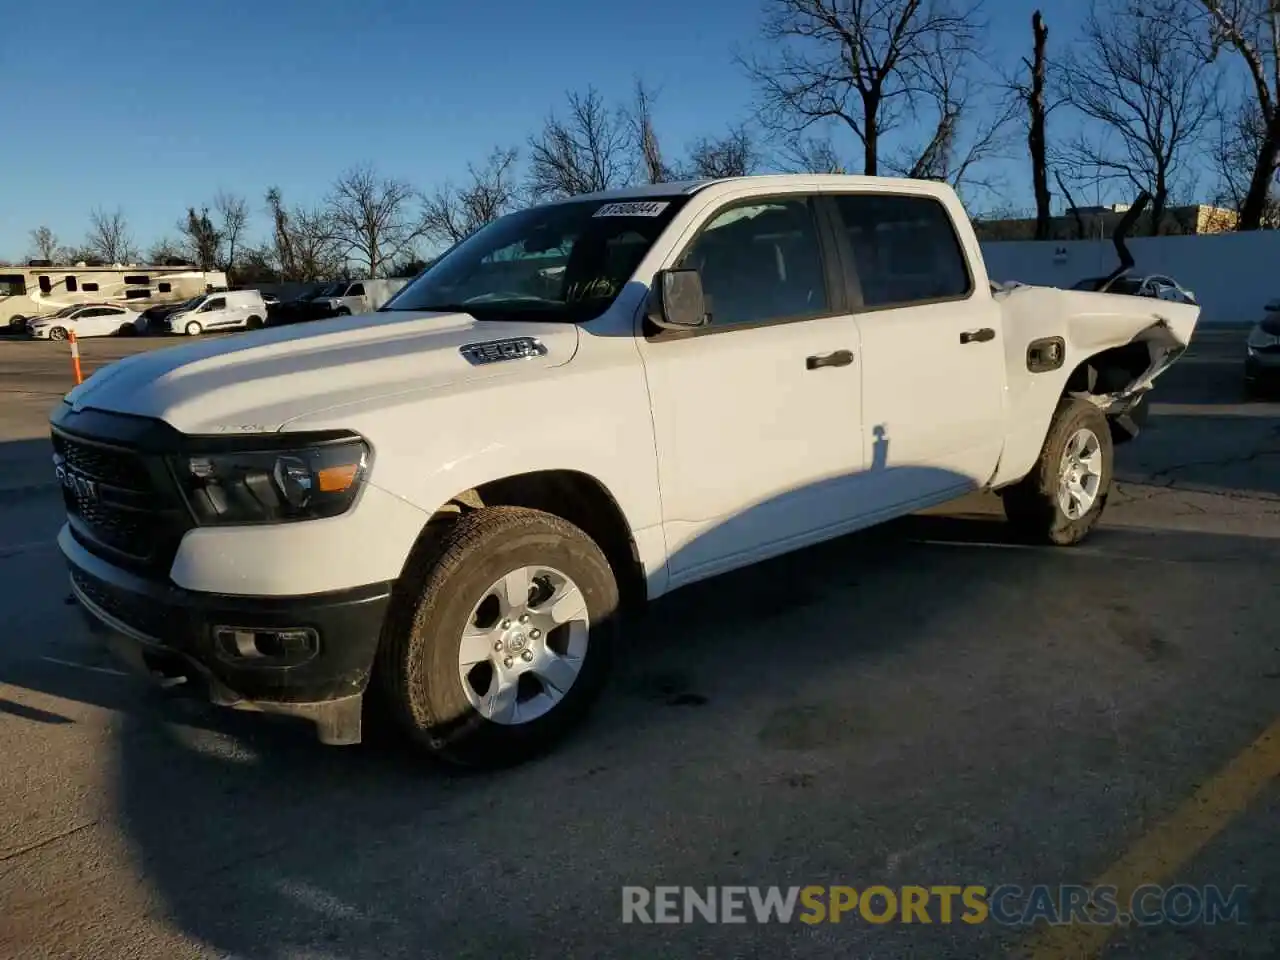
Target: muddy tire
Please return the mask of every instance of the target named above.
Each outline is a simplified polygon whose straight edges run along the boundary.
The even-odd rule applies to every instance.
[[[1022,536],[1031,541],[1065,546],[1079,543],[1087,536],[1104,511],[1113,476],[1113,444],[1108,422],[1096,405],[1083,400],[1062,398],[1051,421],[1039,458],[1030,473],[1021,481],[1001,492],[1006,517]]]
[[[597,545],[577,527],[553,515],[525,508],[493,507],[466,514],[408,563],[379,648],[373,692],[395,723],[431,755],[455,765],[492,768],[516,764],[545,752],[583,720],[607,681],[619,632],[617,583],[607,560]]]

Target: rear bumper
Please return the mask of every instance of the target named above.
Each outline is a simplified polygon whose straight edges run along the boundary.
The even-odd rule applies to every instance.
[[[150,580],[112,566],[84,549],[65,527],[57,540],[69,566],[71,590],[95,629],[127,664],[152,676],[185,677],[206,686],[211,702],[235,708],[301,716],[316,722],[320,739],[331,744],[359,742],[361,707],[390,598],[391,584],[380,583],[338,592],[294,597],[249,597],[202,593]]]

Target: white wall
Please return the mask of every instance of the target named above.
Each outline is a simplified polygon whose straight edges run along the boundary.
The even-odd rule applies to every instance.
[[[1161,273],[1170,276],[1195,293],[1203,308],[1201,323],[1249,323],[1261,317],[1265,303],[1280,296],[1280,230],[1210,235],[1131,238],[1127,244],[1136,262],[1135,274]],[[1105,276],[1120,264],[1110,239],[1083,241],[1011,241],[982,243],[982,248],[991,280],[1068,287],[1084,277]]]

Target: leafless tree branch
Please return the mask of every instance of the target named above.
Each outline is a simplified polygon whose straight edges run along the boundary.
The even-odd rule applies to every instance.
[[[127,220],[123,212],[119,210],[109,213],[101,208],[95,208],[90,215],[90,226],[85,245],[97,257],[108,263],[126,263],[136,258],[137,253],[129,232]]]
[[[469,166],[467,183],[460,187],[448,182],[424,200],[422,234],[429,240],[440,245],[450,245],[460,242],[486,224],[511,211],[517,203],[518,192],[515,176],[518,156],[515,149],[494,149],[483,167]]]
[[[584,92],[568,92],[567,116],[562,118],[553,113],[548,116],[541,131],[529,140],[530,157],[529,190],[538,199],[557,199],[614,188],[626,184],[632,171],[628,159],[631,146],[627,118],[622,111],[609,109],[596,88],[590,87]]]
[[[1151,192],[1153,230],[1158,231],[1185,154],[1201,141],[1215,99],[1204,60],[1182,40],[1181,26],[1148,0],[1095,0],[1082,32],[1082,40],[1063,61],[1058,81],[1074,109],[1104,130],[1107,138],[1095,144],[1080,136],[1067,148],[1075,169],[1091,171],[1098,179],[1127,182],[1132,188]]]
[[[832,123],[847,130],[863,148],[863,172],[873,176],[879,169],[881,137],[898,126],[923,94],[931,93],[930,60],[937,49],[948,49],[954,58],[967,58],[978,36],[976,17],[980,2],[967,7],[955,0],[769,0],[761,36],[769,54],[738,60],[759,90],[758,116],[775,137],[792,144],[800,142],[817,126]]]
[[[334,242],[347,260],[358,265],[367,276],[376,278],[387,265],[410,253],[422,230],[421,219],[414,216],[411,205],[417,193],[407,182],[384,177],[368,164],[350,168],[335,181],[325,206],[329,240]]]

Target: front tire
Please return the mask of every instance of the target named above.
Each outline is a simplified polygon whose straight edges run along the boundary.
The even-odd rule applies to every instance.
[[[551,514],[525,508],[493,507],[465,515],[444,533],[434,547],[410,563],[404,575],[406,589],[390,619],[378,654],[377,688],[401,728],[432,755],[456,765],[491,768],[516,764],[545,752],[582,721],[606,683],[619,630],[617,585],[610,565],[597,545],[581,529]]]
[[[198,336],[202,334],[203,328],[199,322],[195,321],[190,321],[185,326],[184,331],[187,336]]]
[[[49,340],[61,341],[66,340],[68,335],[66,330],[61,327],[53,327],[49,332]]]
[[[1049,427],[1040,456],[1032,470],[1023,480],[1001,492],[1007,518],[1021,534],[1034,541],[1065,546],[1080,543],[1094,527],[1104,511],[1113,476],[1113,447],[1111,433],[1105,416],[1095,405],[1084,400],[1063,398],[1059,403]]]

